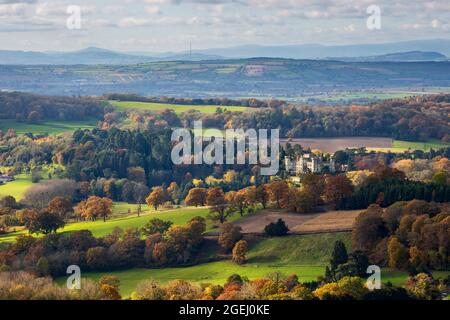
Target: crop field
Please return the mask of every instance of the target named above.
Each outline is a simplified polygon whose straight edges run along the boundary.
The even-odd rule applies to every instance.
[[[291,232],[300,233],[329,232],[348,231],[352,229],[353,221],[362,210],[346,211],[333,211],[324,213],[302,214],[289,213],[278,210],[263,210],[258,213],[243,217],[234,222],[241,227],[244,233],[263,233],[265,226],[272,222],[276,222],[278,219],[282,219],[287,225]]]
[[[244,112],[249,111],[255,108],[251,108],[239,106],[227,106],[205,105],[182,105],[159,103],[136,102],[122,101],[110,101],[111,104],[117,107],[121,110],[131,110],[135,109],[137,110],[160,111],[166,109],[172,109],[178,114],[191,110],[195,110],[199,111],[203,113],[215,113],[219,106],[222,110],[237,111]]]
[[[34,134],[49,134],[53,135],[60,134],[66,132],[73,132],[79,129],[91,129],[96,127],[96,120],[86,121],[50,121],[36,124],[32,124],[24,122],[19,122],[12,120],[0,120],[0,130],[5,132],[9,129],[14,129],[17,134],[33,133]]]
[[[347,231],[352,229],[354,221],[357,217],[363,210],[352,210],[350,211],[332,211],[324,213],[318,214],[314,217],[292,228],[291,231],[304,233],[311,232],[322,232]]]

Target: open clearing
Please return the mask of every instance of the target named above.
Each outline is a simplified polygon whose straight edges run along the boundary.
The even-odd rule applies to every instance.
[[[34,134],[48,134],[53,135],[62,133],[67,132],[73,132],[79,129],[91,129],[96,127],[96,120],[86,121],[49,121],[36,124],[32,124],[24,122],[20,122],[12,120],[0,120],[0,130],[5,132],[9,129],[14,129],[17,134],[33,133]]]
[[[2,185],[0,185],[0,197],[6,196],[8,195],[12,196],[16,198],[16,200],[20,200],[25,192],[32,184],[31,180],[31,176],[26,174],[19,174],[14,177],[15,179],[14,181],[6,183]]]
[[[333,211],[324,213],[302,214],[289,213],[279,210],[263,210],[259,212],[242,218],[234,222],[234,223],[242,227],[244,233],[260,233],[264,232],[264,227],[270,223],[275,222],[279,219],[283,219],[292,233],[336,232],[347,231],[351,230],[354,220],[362,210],[346,211]]]
[[[244,112],[254,110],[254,108],[245,107],[239,106],[229,106],[207,105],[183,105],[160,103],[141,102],[123,101],[110,101],[111,104],[117,107],[121,110],[130,110],[130,109],[154,111],[160,111],[166,109],[170,109],[174,110],[177,114],[185,112],[191,110],[195,110],[199,111],[203,113],[215,113],[218,107],[223,110],[236,111]]]

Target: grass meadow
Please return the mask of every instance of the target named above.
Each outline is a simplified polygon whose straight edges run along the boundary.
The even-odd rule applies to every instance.
[[[245,112],[251,110],[252,108],[245,107],[239,106],[228,106],[206,105],[183,105],[160,103],[139,102],[123,101],[110,101],[111,104],[115,106],[120,110],[139,110],[156,111],[160,111],[166,109],[172,109],[175,113],[179,114],[185,112],[189,110],[195,110],[199,111],[203,113],[215,113],[218,107],[222,108],[224,110]]]
[[[100,219],[96,221],[86,221],[70,223],[66,225],[63,229],[58,230],[58,232],[68,233],[81,230],[90,230],[95,237],[101,237],[111,233],[117,226],[125,230],[131,228],[142,228],[150,219],[157,218],[167,221],[171,221],[175,224],[183,224],[196,216],[206,217],[209,211],[207,208],[184,207],[179,209],[155,211],[143,211],[139,218],[137,214],[133,214],[125,216],[117,216],[125,211],[129,208],[134,212],[135,205],[131,205],[123,203],[115,204],[113,217],[104,222]],[[0,242],[13,242],[18,235],[27,234],[27,230],[18,230],[20,231],[9,233],[4,235],[0,235]],[[143,205],[143,209],[145,210],[147,206]]]
[[[5,132],[9,129],[14,129],[17,134],[33,133],[34,134],[48,134],[53,135],[60,134],[66,132],[73,132],[79,129],[91,129],[96,127],[96,120],[84,121],[48,121],[36,124],[32,124],[24,122],[20,122],[13,120],[0,120],[0,130]]]
[[[115,275],[121,280],[121,293],[124,298],[128,298],[136,287],[139,282],[146,279],[153,279],[161,283],[166,283],[172,280],[181,279],[197,283],[224,284],[230,275],[237,274],[252,279],[264,277],[277,271],[285,275],[296,274],[301,282],[317,280],[318,276],[323,276],[331,255],[333,245],[336,240],[342,240],[350,250],[350,233],[331,233],[318,235],[297,235],[268,239],[263,239],[251,245],[247,256],[248,260],[245,265],[238,265],[228,260],[217,261],[184,267],[177,267],[158,269],[144,269],[140,268],[110,272],[85,273],[81,276],[87,279],[97,280],[106,275]],[[404,285],[408,276],[407,272],[383,268],[381,278],[384,283],[389,282],[398,285]],[[435,272],[434,277],[447,277],[450,272]],[[56,280],[63,286],[66,278],[62,277]]]

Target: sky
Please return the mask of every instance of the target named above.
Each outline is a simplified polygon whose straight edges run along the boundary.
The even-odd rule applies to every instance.
[[[0,50],[52,51],[70,51],[92,46],[115,50],[133,52],[163,52],[188,50],[191,43],[193,49],[217,48],[251,44],[265,45],[318,44],[328,45],[391,42],[422,39],[450,38],[450,1],[396,0],[206,0],[0,0]],[[380,9],[380,28],[367,28],[367,21],[374,12],[366,13],[371,4]],[[80,21],[75,11],[67,12],[72,5],[80,9]],[[81,21],[79,25],[73,22]]]

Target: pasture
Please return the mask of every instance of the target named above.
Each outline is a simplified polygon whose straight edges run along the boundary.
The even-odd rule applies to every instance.
[[[0,130],[5,132],[9,129],[14,129],[17,134],[23,134],[27,133],[38,134],[44,134],[55,135],[60,134],[66,132],[73,132],[79,129],[90,129],[95,128],[97,124],[96,120],[84,121],[48,121],[40,123],[34,124],[24,122],[20,122],[13,120],[0,120]]]
[[[159,269],[135,269],[107,272],[86,273],[82,276],[87,279],[97,280],[106,275],[115,275],[121,280],[121,293],[125,299],[129,297],[140,281],[148,279],[153,279],[161,283],[165,283],[177,279],[182,279],[196,283],[224,284],[230,275],[237,274],[252,279],[264,277],[277,271],[285,275],[296,274],[301,282],[312,281],[324,275],[325,268],[329,261],[335,240],[342,240],[350,252],[350,233],[329,233],[318,235],[294,235],[269,239],[265,238],[250,245],[246,264],[238,265],[228,260],[218,261],[183,267],[174,267]],[[387,269],[382,269],[381,279],[384,283],[391,282],[397,285],[404,285],[408,276],[407,272]],[[434,277],[446,277],[450,272],[434,272]],[[65,284],[66,278],[62,277],[57,280],[61,285]]]
[[[6,196],[8,195],[12,196],[16,198],[16,200],[20,200],[25,192],[32,184],[31,180],[31,176],[26,174],[20,174],[15,176],[15,180],[2,185],[0,185],[0,197]]]
[[[228,106],[206,105],[183,105],[160,103],[138,102],[126,101],[109,101],[112,105],[123,111],[130,110],[158,111],[160,111],[167,109],[172,109],[175,113],[179,114],[191,110],[195,110],[199,111],[203,113],[215,113],[218,107],[224,110],[244,112],[249,111],[255,108],[251,108],[239,106]]]
[[[88,221],[69,223],[62,229],[58,230],[58,232],[68,233],[81,230],[90,230],[95,237],[101,237],[111,233],[114,229],[118,227],[124,230],[131,228],[142,228],[150,219],[157,218],[166,221],[170,221],[176,224],[183,224],[196,216],[206,217],[209,211],[207,208],[184,207],[179,209],[155,211],[145,211],[138,218],[137,213],[122,217],[113,217],[105,222],[100,219],[96,221]],[[13,242],[17,236],[22,234],[26,234],[27,230],[22,230],[16,232],[0,235],[0,242]],[[123,208],[127,208],[127,204],[119,203],[119,207],[113,210],[117,213],[118,211],[122,212]],[[147,207],[143,206],[144,211]],[[133,205],[129,205],[131,209]]]

